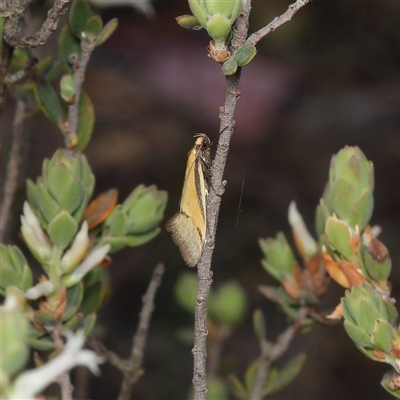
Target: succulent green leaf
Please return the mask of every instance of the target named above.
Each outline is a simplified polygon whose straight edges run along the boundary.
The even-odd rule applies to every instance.
[[[263,396],[282,390],[284,388],[292,382],[300,372],[305,362],[306,358],[306,354],[299,354],[291,359],[281,370],[279,370],[274,379],[268,379],[263,391]]]
[[[92,135],[94,126],[95,118],[94,108],[92,103],[86,92],[82,91],[79,101],[78,112],[78,121],[77,132],[76,132],[78,139],[77,145],[75,147],[75,151],[82,151],[86,147],[90,140]]]
[[[50,121],[58,126],[60,126],[63,122],[63,110],[61,104],[60,99],[58,95],[50,83],[46,79],[39,75],[35,81],[35,93],[36,99],[39,105],[41,110]]]
[[[244,291],[238,283],[234,281],[230,281],[221,285],[210,297],[209,312],[211,317],[219,323],[230,327],[234,327],[243,319],[247,305],[247,299]]]
[[[182,27],[189,29],[198,30],[203,28],[199,23],[197,19],[192,15],[184,15],[176,17],[176,19],[177,23]]]
[[[384,301],[384,304],[386,308],[387,316],[387,320],[390,324],[395,325],[397,322],[398,317],[398,313],[396,307],[392,304],[387,301]],[[400,325],[399,324],[399,328],[400,330]],[[399,330],[399,333],[400,335],[400,331]]]
[[[239,379],[235,376],[230,376],[228,381],[230,389],[234,393],[235,397],[241,400],[247,400],[250,396],[250,395],[244,386]]]
[[[92,313],[85,318],[84,323],[84,333],[85,337],[87,337],[93,328],[95,324],[97,318],[96,314]]]
[[[371,341],[374,346],[380,350],[384,351],[384,352],[388,353],[392,346],[393,338],[394,338],[393,331],[394,329],[392,325],[386,321],[382,319],[377,319],[371,336]]]
[[[369,302],[362,300],[360,303],[359,309],[355,317],[358,326],[370,335],[374,328],[375,322],[379,317],[379,311],[374,305]]]
[[[381,382],[382,387],[394,397],[400,399],[400,390],[396,389],[391,387],[390,382],[395,378],[399,379],[398,378],[399,373],[392,369],[384,374],[383,378]]]
[[[83,320],[83,316],[81,313],[77,313],[71,317],[68,321],[63,324],[63,328],[60,332],[64,335],[67,331],[74,331],[82,327]]]
[[[56,215],[60,212],[60,208],[56,201],[49,193],[44,187],[43,183],[39,183],[37,186],[39,197],[39,202],[41,214],[42,214],[46,221],[45,229],[47,224],[51,222]]]
[[[65,25],[61,31],[58,42],[59,46],[59,56],[63,66],[65,70],[71,73],[74,72],[69,62],[69,58],[71,54],[76,54],[79,58],[81,50],[80,46],[80,42],[77,38],[73,33],[69,25]]]
[[[188,0],[189,6],[194,16],[202,27],[206,28],[207,22],[207,14],[206,12],[199,3],[198,0]]]
[[[355,325],[351,322],[349,320],[345,320],[344,323],[344,327],[346,331],[352,340],[356,343],[363,347],[372,347],[370,336],[361,328]]]
[[[196,302],[196,297],[198,281],[197,277],[194,273],[185,272],[181,273],[175,285],[174,289],[174,293],[175,297],[179,304],[189,312],[194,313]]]
[[[280,232],[277,235],[276,239],[269,238],[265,239],[260,239],[259,244],[265,256],[267,262],[270,267],[275,270],[275,276],[280,276],[279,280],[281,281],[283,278],[292,276],[296,262],[292,250],[288,244],[284,234]]]
[[[37,185],[31,180],[29,178],[26,182],[27,188],[27,195],[28,201],[33,210],[37,210],[40,208],[39,201],[39,197]]]
[[[51,67],[53,60],[51,56],[46,56],[48,57],[44,57],[37,65],[36,63],[36,67],[40,72],[41,74],[45,76],[47,69],[48,71]]]
[[[113,33],[116,29],[118,25],[118,21],[115,17],[107,23],[97,37],[96,42],[95,40],[95,45],[98,46],[105,42]]]
[[[74,176],[70,181],[62,190],[59,195],[58,201],[60,208],[67,211],[72,215],[74,215],[74,213],[80,205],[84,196],[84,192],[85,190],[83,186],[81,181]]]
[[[33,57],[31,49],[27,48],[15,48],[13,52],[10,66],[9,71],[9,73],[13,74],[29,65],[32,61]]]
[[[213,14],[208,20],[206,26],[207,31],[210,37],[217,42],[225,41],[231,29],[231,22],[224,15],[220,14]]]
[[[352,205],[356,198],[356,192],[354,187],[347,181],[343,177],[339,177],[331,186],[331,195],[332,203],[334,210],[341,219],[348,221],[350,220],[351,212]]]
[[[107,235],[114,237],[125,236],[127,232],[127,218],[124,212],[122,211],[121,206],[116,206],[111,214],[106,221],[106,225]]]
[[[69,14],[69,21],[72,31],[77,38],[82,39],[84,34],[86,25],[88,21],[92,16],[93,14],[89,6],[85,0],[74,0],[71,6]]]
[[[8,310],[1,306],[0,311],[0,338],[1,369],[10,375],[13,375],[21,369],[27,362],[29,358],[29,350],[25,342],[28,334],[28,321],[19,309]]]
[[[84,290],[82,282],[80,282],[75,285],[67,289],[67,308],[62,318],[62,321],[67,321],[75,315],[82,301],[84,293]]]
[[[344,316],[345,319],[354,324],[356,324],[356,321],[349,309],[348,305],[351,300],[350,301],[349,297],[346,297],[341,299],[342,308]],[[348,291],[347,292],[348,294]]]
[[[54,344],[50,337],[45,336],[39,339],[31,338],[32,337],[26,339],[27,344],[31,347],[36,350],[43,351],[50,351],[55,349]]]
[[[7,287],[14,286],[18,287],[19,285],[20,280],[20,276],[16,271],[9,269],[3,269],[3,267],[0,271],[1,272],[0,293],[3,296],[5,296]]]
[[[106,243],[110,244],[110,251],[108,252],[112,253],[122,249],[127,246],[128,246],[128,241],[127,237],[117,237],[105,236],[104,239],[104,243]]]
[[[75,85],[73,77],[71,74],[66,74],[64,75],[63,75],[60,81],[60,93],[63,100],[68,104],[73,104],[75,96]]]
[[[222,68],[222,70],[223,74],[227,76],[235,74],[237,70],[238,66],[238,65],[235,59],[231,58],[229,59],[223,63]]]
[[[242,66],[246,65],[251,62],[251,61],[255,56],[257,52],[257,50],[254,45],[250,44],[246,44],[239,48],[238,50],[234,56],[235,61],[237,62],[238,66]]]
[[[104,290],[102,282],[98,282],[85,288],[84,295],[81,306],[85,316],[96,312],[102,303],[104,296]]]
[[[386,281],[389,277],[391,270],[391,259],[388,251],[386,247],[380,241],[376,239],[372,239],[367,248],[365,245],[363,248],[364,264],[369,274],[374,280],[378,281]]]
[[[51,240],[53,244],[58,246],[63,249],[68,246],[68,245],[77,232],[78,228],[78,223],[74,219],[67,211],[63,210],[52,220],[48,227],[48,232]]]
[[[227,388],[225,383],[222,379],[214,377],[207,377],[207,384],[208,390],[207,395],[207,399],[211,400],[215,399],[222,400],[228,400],[229,398]]]
[[[95,40],[97,37],[101,32],[103,28],[103,23],[99,15],[94,15],[87,20],[84,29],[84,31],[88,39],[91,41]]]
[[[136,247],[148,242],[158,235],[161,231],[160,228],[156,228],[146,233],[136,235],[132,235],[128,234],[127,237],[127,245],[131,247]]]
[[[34,313],[34,317],[35,321],[44,326],[55,326],[58,322],[56,318],[52,315],[44,311],[39,310]]]
[[[325,233],[327,237],[330,244],[340,253],[349,260],[353,257],[353,252],[349,242],[351,241],[350,226],[346,222],[338,219],[334,217],[328,217],[326,221],[325,229]]]
[[[263,314],[261,309],[256,309],[253,314],[253,328],[255,332],[258,339],[261,340],[266,338],[266,327],[265,318]]]
[[[350,223],[354,226],[358,225],[362,231],[368,223],[372,215],[374,204],[373,194],[371,188],[364,190],[360,195],[354,202],[351,208]]]
[[[259,359],[257,359],[251,363],[247,369],[245,373],[244,379],[245,381],[245,385],[247,392],[252,393],[256,379],[257,379],[257,375],[259,367]]]
[[[160,222],[162,220],[167,200],[167,194],[165,191],[157,190],[155,184],[146,188],[144,185],[139,185],[128,197],[123,203],[122,208],[126,213],[128,218],[128,232],[135,235],[148,232],[149,230],[153,230]]]

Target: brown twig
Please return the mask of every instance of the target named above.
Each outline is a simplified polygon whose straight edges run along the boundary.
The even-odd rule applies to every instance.
[[[0,210],[0,244],[5,240],[7,224],[10,216],[10,211],[13,201],[17,185],[20,160],[20,149],[22,140],[23,126],[26,105],[23,100],[19,99],[16,104],[15,114],[13,122],[12,143],[10,153],[8,166],[5,177],[4,183],[2,204]]]
[[[281,15],[277,17],[270,23],[253,34],[247,39],[246,43],[249,43],[255,45],[264,37],[270,33],[274,31],[279,27],[287,22],[289,22],[296,13],[311,0],[298,0],[289,6],[287,11]]]
[[[61,396],[62,400],[72,400],[72,395],[74,387],[71,383],[70,378],[69,372],[64,372],[58,377],[57,381],[60,386],[61,390]],[[64,349],[64,342],[61,336],[60,332],[63,327],[61,324],[55,327],[51,334],[55,348],[56,350],[60,351]]]
[[[205,400],[207,392],[206,356],[207,320],[207,304],[212,280],[211,261],[215,243],[216,230],[222,194],[226,183],[223,179],[223,175],[227,159],[230,141],[234,130],[234,114],[237,102],[241,93],[239,87],[241,68],[238,68],[236,73],[227,77],[225,104],[220,109],[220,134],[215,157],[212,164],[211,173],[211,189],[207,201],[207,238],[202,256],[198,266],[198,283],[195,312],[194,343],[192,351],[194,359],[193,377],[194,395],[194,400]],[[298,10],[310,0],[299,0],[290,6],[286,12],[246,40],[248,29],[248,21],[251,8],[251,0],[243,0],[241,11],[233,29],[233,36],[231,42],[231,53],[237,51],[245,42],[256,43],[262,38],[290,19]]]
[[[81,42],[81,53],[79,58],[76,56],[71,57],[70,61],[74,69],[74,75],[73,73],[75,91],[74,96],[74,102],[69,107],[67,128],[64,135],[65,144],[66,148],[71,148],[73,143],[72,136],[76,134],[79,118],[79,103],[82,87],[84,81],[86,68],[90,58],[91,54],[95,47],[93,42],[83,39]]]
[[[158,264],[153,273],[152,279],[145,294],[142,299],[143,305],[140,315],[138,328],[133,341],[133,345],[130,358],[127,363],[128,368],[124,370],[124,376],[119,395],[118,400],[129,400],[129,399],[133,386],[141,376],[143,372],[141,368],[144,352],[151,316],[154,309],[154,300],[156,292],[161,282],[165,267],[162,263]]]
[[[19,37],[19,33],[17,33],[12,29],[8,29],[5,26],[4,33],[4,39],[10,46],[15,47],[26,47],[33,48],[45,44],[48,40],[51,35],[57,28],[60,17],[66,12],[69,4],[70,0],[56,0],[52,8],[48,12],[47,17],[45,21],[39,31],[32,35],[22,36],[24,37]]]
[[[290,326],[278,337],[277,341],[273,344],[264,339],[260,340],[261,355],[258,370],[257,376],[251,396],[251,400],[261,400],[263,387],[266,381],[268,369],[272,363],[283,355],[287,350],[291,342],[301,326],[307,314],[307,308],[303,308],[299,311],[297,320],[294,324]]]

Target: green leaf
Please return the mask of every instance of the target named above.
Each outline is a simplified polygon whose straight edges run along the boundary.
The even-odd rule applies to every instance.
[[[393,336],[394,338],[393,330],[394,330],[393,326],[386,321],[381,319],[377,319],[375,323],[374,329],[371,336],[371,341],[376,348],[385,352],[389,352],[392,346]]]
[[[227,400],[228,398],[228,394],[226,386],[223,380],[213,377],[208,377],[207,380],[207,384],[208,390],[206,398],[206,400]]]
[[[74,213],[78,208],[83,200],[84,196],[84,192],[85,190],[81,181],[74,176],[70,181],[62,190],[59,194],[58,198],[58,202],[61,209],[68,211],[72,216]]]
[[[67,289],[67,307],[65,312],[62,318],[62,321],[67,321],[75,315],[82,301],[84,292],[83,288],[83,284],[80,282],[75,285]]]
[[[50,337],[44,337],[40,339],[28,338],[26,339],[27,344],[34,349],[42,351],[47,351],[54,350],[55,348],[53,343]]]
[[[351,235],[349,230],[350,226],[344,221],[342,221],[334,217],[328,217],[326,221],[325,232],[330,243],[337,251],[343,255],[348,259],[351,259],[353,255],[352,249],[350,245],[351,239]]]
[[[175,18],[178,24],[182,27],[189,29],[197,30],[202,29],[202,27],[199,23],[197,19],[192,15],[182,15]]]
[[[257,359],[251,363],[247,369],[245,373],[245,387],[250,394],[253,390],[255,382],[257,377],[259,366],[259,359]]]
[[[222,70],[223,74],[227,76],[235,74],[237,70],[238,66],[238,65],[235,59],[231,58],[224,62],[222,66]]]
[[[88,19],[85,25],[84,31],[89,40],[94,41],[101,31],[102,31],[103,25],[102,21],[99,15],[94,15]]]
[[[71,74],[67,74],[63,75],[60,81],[60,93],[62,98],[66,103],[70,105],[73,104],[75,97],[75,85],[73,77]]]
[[[217,290],[211,295],[209,303],[209,316],[219,323],[230,327],[234,327],[243,319],[247,305],[247,301],[245,293],[241,286],[237,282],[232,280],[219,286]]]
[[[306,354],[299,354],[291,359],[282,369],[278,371],[277,375],[270,380],[268,379],[266,386],[264,387],[263,394],[264,396],[271,393],[281,390],[291,383],[300,372],[305,362],[306,358]]]
[[[146,233],[139,235],[127,235],[127,242],[128,246],[132,247],[136,247],[148,242],[158,235],[161,231],[160,227],[150,231]]]
[[[234,56],[235,61],[236,61],[238,66],[243,66],[248,64],[255,56],[257,52],[257,51],[254,45],[250,44],[246,44],[239,48],[238,50]]]
[[[175,297],[180,305],[188,311],[194,313],[196,302],[196,297],[198,280],[196,275],[189,272],[185,272],[181,273],[175,285],[174,289],[174,293]]]
[[[82,151],[86,147],[89,142],[91,138],[94,126],[95,118],[94,108],[92,103],[86,92],[82,91],[79,101],[78,114],[78,120],[77,133],[78,141],[74,151]]]
[[[253,328],[259,340],[265,339],[266,335],[266,329],[265,318],[263,314],[261,309],[256,309],[253,314]]]
[[[37,310],[34,314],[34,319],[40,324],[44,326],[55,326],[57,323],[58,322],[56,318],[52,315],[47,313],[47,312],[39,310]]]
[[[103,285],[100,281],[88,287],[85,287],[84,294],[81,305],[84,315],[88,315],[95,312],[101,306],[104,295],[104,290]]]
[[[241,400],[246,400],[250,397],[249,394],[244,386],[239,379],[235,376],[230,376],[228,382],[229,385],[232,392],[234,393],[235,397]]]
[[[47,223],[46,225],[51,222],[56,215],[60,212],[60,208],[55,200],[44,187],[43,183],[39,183],[37,187],[38,188],[39,202],[40,210]]]
[[[358,326],[369,334],[371,334],[374,328],[375,322],[380,316],[379,314],[379,310],[374,306],[370,303],[365,301],[361,301],[358,312],[355,316]]]
[[[69,16],[69,21],[72,31],[77,38],[82,39],[85,31],[86,24],[93,14],[89,6],[85,0],[74,0],[71,6]]]
[[[59,126],[63,123],[63,111],[59,97],[50,83],[44,78],[41,76],[36,79],[35,84],[35,93],[36,99],[39,105],[41,110],[50,121]]]
[[[344,327],[347,333],[353,341],[363,347],[372,347],[371,341],[369,335],[362,329],[351,322],[345,319],[344,323]]]
[[[98,36],[95,42],[95,45],[98,46],[105,42],[112,34],[116,29],[118,25],[118,19],[114,18],[108,22],[104,27]]]
[[[69,62],[69,58],[71,54],[76,54],[79,58],[81,50],[80,42],[74,35],[69,25],[65,25],[61,31],[58,42],[59,48],[59,56],[63,66],[65,70],[69,72],[69,73],[73,73],[73,69]]]
[[[354,202],[351,208],[350,223],[354,226],[358,225],[361,231],[363,230],[368,223],[372,215],[373,211],[374,204],[373,193],[373,188],[368,188],[363,191],[360,195]]]
[[[73,218],[67,211],[63,210],[52,220],[48,227],[48,232],[52,243],[64,249],[70,242],[77,232],[78,228],[78,224]]]
[[[93,328],[95,324],[97,317],[94,313],[87,316],[84,321],[84,335],[87,337]]]
[[[391,387],[391,383],[393,379],[399,380],[399,374],[394,370],[390,370],[384,374],[383,378],[381,382],[382,387],[393,396],[396,398],[400,399],[400,390]]]

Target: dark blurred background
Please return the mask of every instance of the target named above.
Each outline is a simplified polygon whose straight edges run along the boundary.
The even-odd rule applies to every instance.
[[[393,262],[393,296],[400,300],[399,229],[400,156],[399,129],[400,3],[396,1],[378,2],[336,2],[320,0],[303,7],[293,20],[259,42],[257,56],[242,72],[242,94],[237,107],[236,126],[225,173],[227,185],[223,198],[213,263],[215,285],[230,279],[238,280],[249,297],[248,316],[228,341],[223,351],[222,376],[234,373],[242,377],[246,368],[258,355],[258,343],[251,327],[251,313],[258,306],[266,313],[268,338],[272,340],[288,326],[286,319],[269,300],[263,298],[256,288],[260,284],[278,284],[261,269],[258,239],[283,231],[292,243],[287,216],[288,204],[294,199],[310,230],[314,233],[314,213],[328,176],[330,157],[346,145],[359,146],[376,167],[375,208],[371,223],[382,226],[381,239],[389,249]],[[185,0],[159,0],[154,3],[155,18],[148,19],[130,7],[100,9],[104,21],[117,17],[120,23],[118,29],[106,43],[96,49],[90,61],[84,85],[95,106],[96,122],[94,134],[86,154],[97,178],[96,194],[113,187],[119,189],[121,201],[140,183],[156,185],[170,194],[164,221],[177,212],[187,154],[196,132],[206,132],[213,140],[219,131],[218,110],[224,101],[225,79],[218,66],[207,57],[208,38],[205,31],[187,31],[177,25],[174,17],[190,12]],[[151,324],[144,362],[145,373],[134,389],[133,399],[186,399],[192,376],[191,347],[179,341],[176,330],[193,325],[193,317],[180,308],[173,295],[173,287],[180,273],[187,269],[168,232],[164,231],[148,245],[116,253],[109,268],[111,294],[98,316],[103,339],[108,347],[122,356],[129,356],[132,337],[136,330],[141,301],[156,264],[161,261],[166,265],[165,276],[156,298],[156,308]],[[356,348],[340,326],[333,328],[318,328],[294,339],[289,353],[307,352],[308,358],[300,375],[289,387],[272,397],[276,399],[319,399],[366,400],[391,398],[380,386],[381,377],[390,367],[365,358]],[[42,160],[63,144],[60,133],[41,115],[27,121],[24,143],[24,160],[20,191],[26,177],[34,178],[39,174]],[[89,378],[88,399],[116,399],[121,380],[120,373],[108,365],[103,365],[101,379]],[[249,31],[255,31],[286,10],[290,2],[254,0]],[[339,302],[344,290],[333,282],[322,302],[322,308],[331,309]],[[11,100],[2,117],[2,136],[6,145],[14,107]],[[11,239],[25,249],[17,235],[22,201],[16,201]],[[57,48],[55,36],[49,44],[35,51],[40,58]]]

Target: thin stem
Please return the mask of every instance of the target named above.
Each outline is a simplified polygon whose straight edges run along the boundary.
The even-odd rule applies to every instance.
[[[165,269],[164,265],[160,263],[156,267],[153,273],[152,279],[145,294],[142,299],[143,305],[140,315],[138,328],[133,341],[133,345],[130,358],[128,361],[128,367],[124,372],[124,376],[118,400],[129,400],[132,389],[134,385],[143,373],[141,367],[143,359],[145,346],[152,313],[154,309],[154,300],[156,292],[161,283],[163,273]]]
[[[221,199],[226,183],[223,179],[223,175],[227,159],[230,141],[234,130],[234,114],[237,102],[241,93],[239,87],[241,72],[239,67],[236,73],[227,77],[225,104],[220,109],[220,134],[215,157],[212,163],[211,172],[211,189],[207,201],[207,237],[203,253],[198,266],[198,284],[196,301],[194,331],[194,345],[192,351],[194,359],[193,377],[194,393],[194,400],[205,400],[207,392],[206,356],[207,320],[207,307],[210,289],[212,281],[211,260],[215,245],[215,238]],[[299,0],[291,5],[287,11],[281,16],[276,18],[268,25],[246,39],[248,32],[248,23],[251,6],[251,0],[244,0],[238,18],[232,31],[231,52],[235,52],[245,43],[255,44],[262,38],[290,19],[301,8],[310,0]]]
[[[270,23],[256,32],[249,36],[249,37],[245,42],[255,45],[264,37],[270,33],[274,31],[279,27],[287,22],[289,22],[296,13],[311,0],[298,0],[289,6],[286,12],[281,15],[277,17]]]
[[[79,115],[79,103],[81,94],[82,86],[85,77],[85,73],[91,54],[94,49],[94,43],[87,40],[82,40],[81,45],[81,52],[79,60],[76,56],[70,60],[73,65],[74,69],[74,83],[75,91],[74,102],[69,106],[68,119],[67,129],[64,133],[65,145],[66,148],[73,148],[73,142],[72,138],[76,133],[78,125]]]
[[[297,320],[294,324],[290,326],[278,337],[277,341],[273,344],[264,339],[260,340],[261,355],[259,364],[257,377],[253,389],[251,396],[251,400],[262,400],[262,390],[266,380],[268,370],[271,364],[286,352],[291,342],[295,336],[303,322],[307,314],[307,308],[303,308],[299,311]]]
[[[26,106],[25,102],[21,99],[17,101],[13,123],[12,142],[9,161],[4,183],[3,198],[0,210],[0,244],[5,240],[7,228],[7,224],[10,217],[10,211],[13,201],[17,185],[20,161],[20,151],[22,139],[24,118]]]
[[[39,31],[32,35],[28,35],[23,37],[19,37],[13,29],[7,30],[9,29],[4,29],[4,39],[10,46],[15,47],[26,47],[33,48],[45,44],[48,40],[51,35],[57,28],[60,17],[66,12],[69,4],[70,0],[56,0],[52,8],[48,12],[47,17],[45,21]]]
[[[70,378],[69,372],[64,372],[59,376],[57,380],[60,386],[61,390],[61,400],[72,400],[73,386],[71,383]],[[55,349],[60,351],[64,349],[64,342],[61,337],[60,331],[62,328],[62,324],[55,326],[55,329],[51,332],[51,336],[52,336]]]

